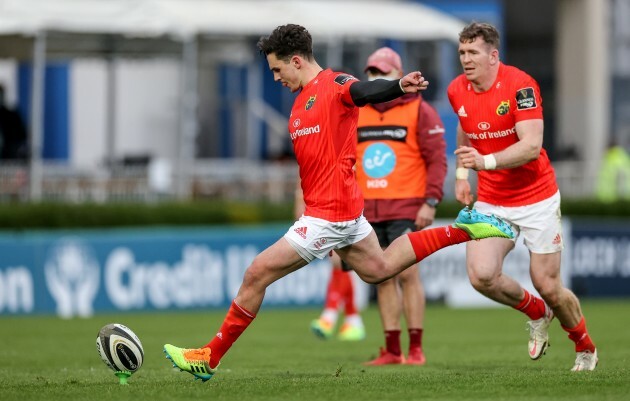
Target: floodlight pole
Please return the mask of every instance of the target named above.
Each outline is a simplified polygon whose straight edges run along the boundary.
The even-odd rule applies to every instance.
[[[43,112],[46,56],[46,31],[40,31],[35,35],[33,50],[32,82],[31,89],[30,138],[30,165],[29,188],[29,201],[34,202],[40,201],[42,197],[42,153],[43,131]]]

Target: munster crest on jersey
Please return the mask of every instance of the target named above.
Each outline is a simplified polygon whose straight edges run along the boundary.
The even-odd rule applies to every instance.
[[[310,96],[305,105],[305,110],[309,110],[314,104],[316,99],[316,95],[314,96]]]
[[[510,108],[510,104],[509,100],[507,101],[501,101],[501,102],[497,108],[496,110],[496,114],[499,115],[505,115],[509,112]]]

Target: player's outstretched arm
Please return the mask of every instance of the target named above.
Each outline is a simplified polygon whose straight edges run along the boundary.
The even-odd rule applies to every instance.
[[[380,103],[393,100],[407,93],[415,93],[428,87],[428,81],[425,81],[420,72],[413,72],[398,80],[393,81],[378,79],[371,81],[358,81],[352,84],[350,88],[350,94],[355,105],[361,107],[371,103]]]

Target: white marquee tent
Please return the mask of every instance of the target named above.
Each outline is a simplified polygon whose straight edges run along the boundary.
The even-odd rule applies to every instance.
[[[167,36],[182,38],[200,34],[260,35],[269,33],[275,27],[289,22],[305,25],[315,36],[358,37],[381,37],[412,40],[448,39],[455,40],[462,25],[460,21],[443,13],[417,3],[405,1],[339,0],[127,0],[1,0],[0,5],[0,35],[15,34],[33,36],[43,31],[78,33],[120,34],[131,37],[152,37]]]

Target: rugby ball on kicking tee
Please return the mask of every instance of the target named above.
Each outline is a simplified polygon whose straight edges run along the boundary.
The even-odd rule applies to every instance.
[[[129,328],[124,325],[115,323],[116,324],[109,324],[101,328],[96,339],[96,345],[98,353],[106,365],[116,372],[127,372],[131,374],[135,372],[142,366],[144,357],[143,347],[137,335]]]

